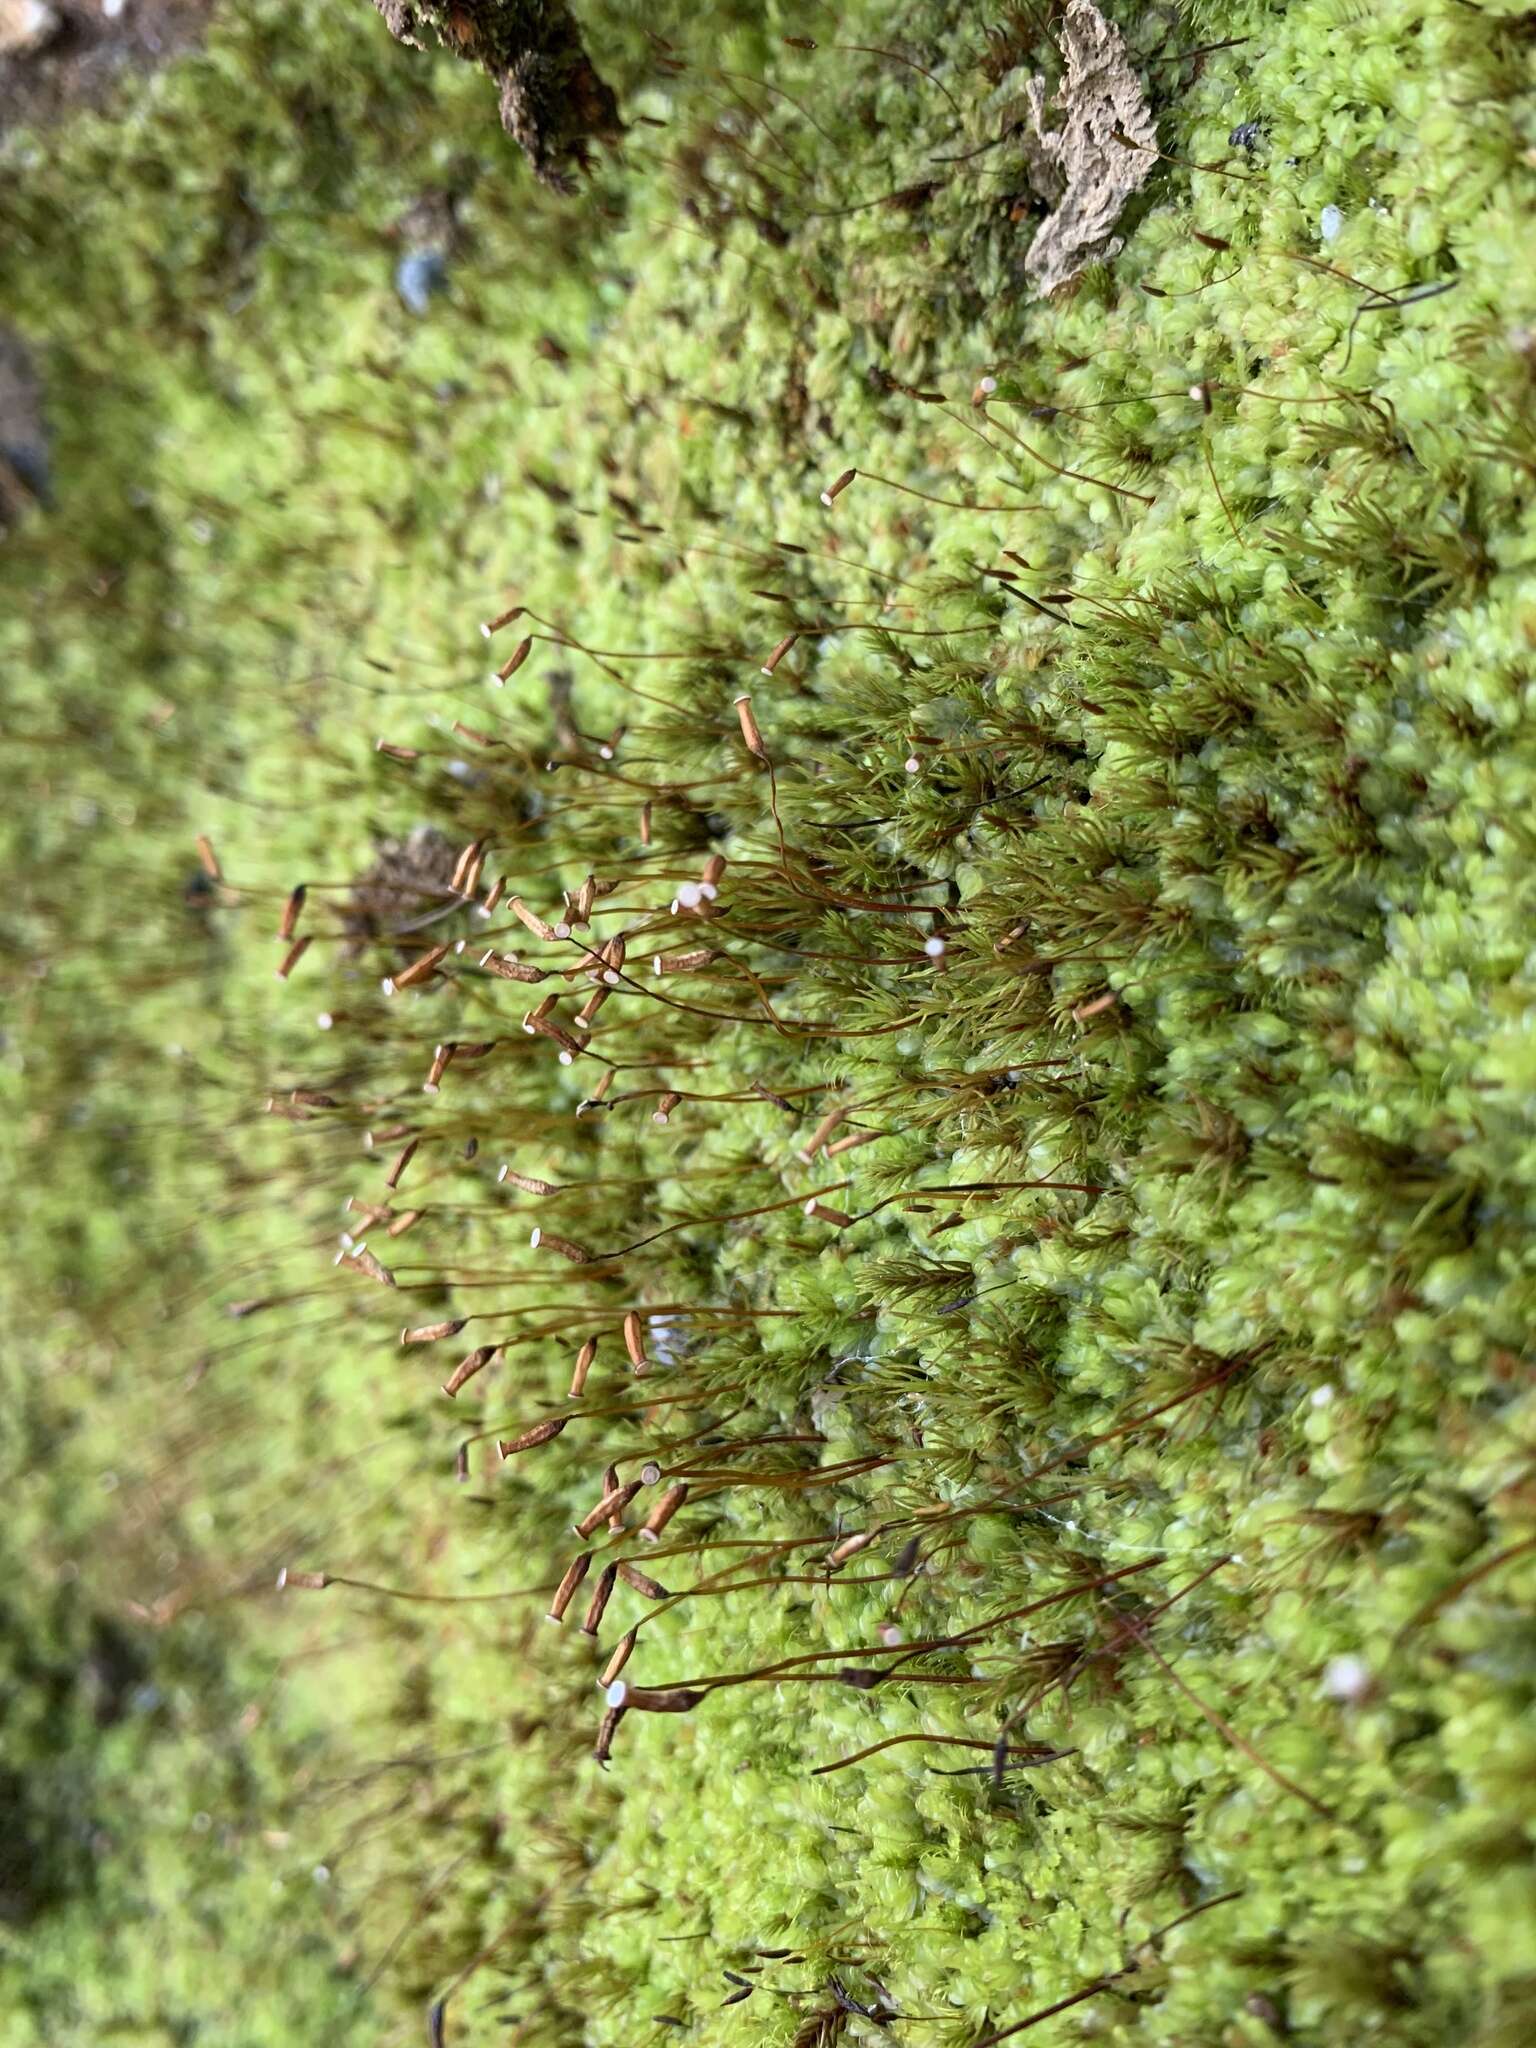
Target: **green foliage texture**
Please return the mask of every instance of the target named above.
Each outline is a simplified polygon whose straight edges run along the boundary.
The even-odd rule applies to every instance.
[[[1058,71],[1050,8],[592,6],[583,24],[630,128],[575,201],[540,193],[468,69],[398,49],[364,7],[246,0],[189,56],[63,132],[0,143],[0,299],[47,379],[55,492],[0,548],[7,1193],[0,2042],[412,2041],[440,1998],[451,2043],[976,2043],[1033,2018],[1038,2040],[1177,2048],[1514,2048],[1536,2036],[1536,972],[1536,56],[1531,13],[1504,0],[1219,0],[1114,9],[1165,152],[1119,225],[1123,243],[1052,304],[1031,297],[1021,262],[1039,217],[1018,141],[1026,78]],[[655,1461],[692,1491],[657,1543],[596,1535],[670,1590],[615,1589],[599,1644],[543,1617],[607,1467]],[[427,882],[361,930],[354,887],[382,843],[423,827],[551,921],[589,873],[613,884],[572,938],[546,941]],[[568,1033],[587,980],[496,980],[488,947],[562,976],[622,930],[628,952],[585,1045],[519,1028],[543,993]],[[629,1681],[704,1688],[689,1713],[628,1712],[599,1768],[597,1670],[635,1625]],[[418,315],[392,289],[397,257],[429,231],[445,248],[446,288]],[[277,981],[283,899],[303,882],[306,954]],[[461,1342],[401,1348],[401,1326],[475,1316]],[[558,1412],[562,1435],[503,1462],[494,1443]],[[498,1349],[453,1401],[439,1387],[471,1343]],[[384,989],[431,942],[450,948],[426,984]],[[828,1110],[857,1147],[801,1157]],[[711,852],[727,861],[712,904],[686,900]],[[281,1569],[364,1583],[277,1592]],[[600,1345],[582,1397],[565,1391],[586,1336]],[[435,1045],[466,1047],[423,1093]]]

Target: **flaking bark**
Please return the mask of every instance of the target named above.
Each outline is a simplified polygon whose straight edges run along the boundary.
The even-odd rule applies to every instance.
[[[1070,282],[1089,262],[1115,253],[1122,243],[1113,230],[1128,199],[1146,182],[1156,164],[1156,129],[1141,80],[1131,67],[1123,37],[1089,0],[1070,0],[1059,36],[1065,69],[1057,94],[1047,109],[1045,80],[1037,74],[1027,82],[1022,141],[1033,186],[1054,208],[1037,231],[1025,261],[1025,272],[1043,296]]]
[[[436,43],[484,69],[498,89],[501,124],[524,151],[541,182],[560,193],[574,190],[573,168],[586,168],[591,144],[622,133],[615,96],[589,60],[576,19],[561,0],[373,0],[394,38],[423,50]]]

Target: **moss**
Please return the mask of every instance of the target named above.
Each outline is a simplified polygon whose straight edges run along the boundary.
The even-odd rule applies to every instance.
[[[5,913],[34,974],[12,1043],[9,1108],[31,1145],[27,1331],[49,1315],[47,1413],[177,1557],[110,1552],[77,1508],[47,1538],[102,1599],[201,1628],[282,1735],[215,1804],[279,1817],[290,1885],[323,1861],[354,1977],[385,2010],[437,1997],[489,1946],[448,2007],[449,2038],[631,2042],[678,2020],[726,2039],[879,2038],[885,2005],[972,2038],[1073,1998],[1041,2036],[1150,2042],[1513,2041],[1529,2004],[1531,985],[1527,61],[1517,26],[1428,0],[1363,11],[1310,0],[1121,19],[1168,152],[1119,253],[1060,303],[1026,294],[1024,169],[998,113],[1039,54],[941,6],[841,17],[836,51],[669,19],[680,75],[617,15],[588,24],[627,86],[628,155],[567,211],[531,192],[457,68],[351,62],[350,38],[257,7],[158,83],[129,128],[81,127],[52,164],[13,172],[8,289],[50,378],[59,506],[11,544],[7,651],[51,806],[10,832],[33,889]],[[620,878],[593,931],[629,930],[628,973],[574,1066],[517,1027],[530,995],[475,970],[486,943],[564,962],[498,913],[432,928],[474,941],[435,988],[380,991],[426,940],[349,942],[339,905],[378,837],[434,822],[545,915],[590,872]],[[837,1646],[847,1657],[715,1690],[690,1714],[628,1714],[601,1775],[591,1645],[540,1619],[607,1463],[656,1455],[694,1487],[648,1566],[679,1602],[616,1590],[604,1638],[648,1617],[627,1676],[651,1686],[750,1671]],[[419,321],[391,293],[392,226],[445,189],[457,222],[448,293]],[[366,1233],[400,1287],[329,1267],[346,1197],[373,1201],[408,1132],[421,1140],[391,1203],[426,1210],[409,1234]],[[475,1313],[508,1348],[448,1404],[453,1346],[400,1350],[400,1324]],[[563,1412],[576,1343],[603,1334],[577,1422],[505,1466],[459,1439]],[[495,691],[478,622],[522,602],[534,631],[626,653],[591,658],[543,637]],[[169,1977],[183,2018],[213,2009],[177,1953],[134,1980],[144,2039]],[[470,1603],[265,1590],[282,1564]],[[879,1139],[807,1165],[796,1153],[834,1102]],[[302,879],[313,949],[276,984],[280,903]],[[713,847],[728,856],[714,921],[668,911]],[[602,1252],[669,1229],[621,1262],[571,1265],[526,1244],[533,1224]],[[211,833],[227,882],[187,892],[195,832]],[[619,1330],[642,1312],[656,1367],[637,1390]],[[433,1046],[497,1040],[422,1095]],[[719,960],[658,981],[645,956],[707,943]],[[774,780],[745,747],[732,699],[748,687]],[[542,1199],[495,1178],[502,1160],[565,1191]],[[762,1551],[750,1591],[699,1582]],[[609,1106],[576,1114],[609,1056]],[[989,1768],[1002,1722],[1029,1752]],[[267,1981],[245,1951],[219,1982]]]

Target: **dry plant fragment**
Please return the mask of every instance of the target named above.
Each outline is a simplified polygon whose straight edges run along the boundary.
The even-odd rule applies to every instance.
[[[1060,122],[1047,121],[1046,80],[1037,74],[1026,85],[1026,113],[1021,139],[1033,185],[1055,208],[1036,232],[1023,267],[1039,294],[1047,296],[1076,277],[1090,261],[1114,254],[1122,244],[1113,231],[1126,202],[1147,180],[1156,164],[1156,130],[1142,82],[1131,68],[1123,38],[1089,0],[1069,0],[1059,37],[1066,71],[1048,113]]]

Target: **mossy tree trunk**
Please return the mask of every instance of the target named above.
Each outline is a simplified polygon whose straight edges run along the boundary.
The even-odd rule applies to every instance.
[[[540,181],[560,192],[573,190],[572,168],[586,166],[591,143],[621,133],[615,96],[588,58],[578,23],[563,0],[373,0],[395,39],[422,49],[435,42],[484,69],[498,88],[501,124],[526,153]]]

